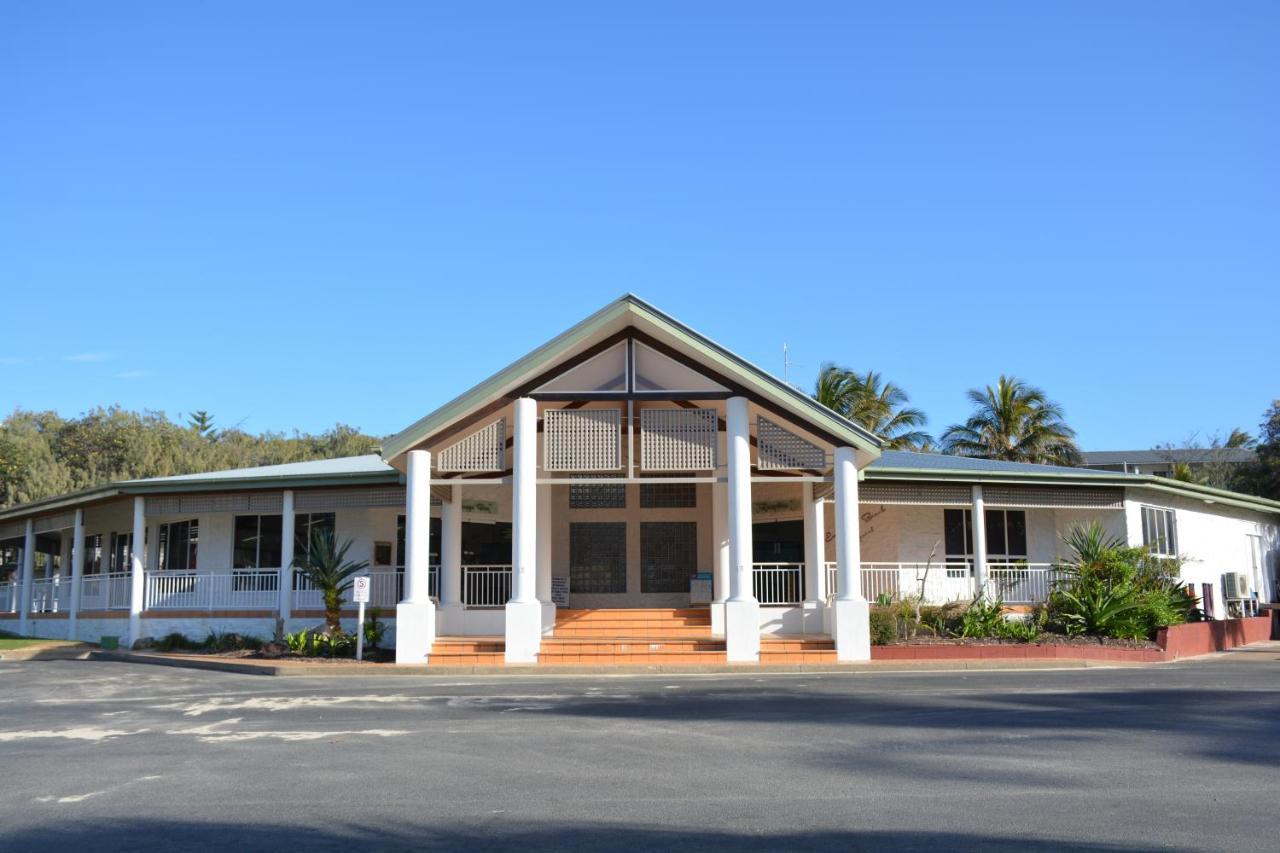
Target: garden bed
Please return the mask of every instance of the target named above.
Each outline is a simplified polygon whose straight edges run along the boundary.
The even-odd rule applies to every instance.
[[[926,636],[899,640],[879,647],[914,646],[1004,646],[1010,647],[1049,646],[1131,649],[1160,649],[1159,645],[1154,641],[1085,636],[1070,636],[1054,634],[1043,634],[1034,640],[1022,641],[988,637],[972,638],[949,638]]]

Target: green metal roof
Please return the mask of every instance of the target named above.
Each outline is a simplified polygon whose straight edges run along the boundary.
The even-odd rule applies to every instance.
[[[875,458],[879,455],[882,442],[877,436],[816,402],[812,398],[661,311],[633,294],[626,294],[389,439],[383,445],[383,459],[394,460],[425,439],[503,395],[521,383],[551,368],[571,350],[584,347],[594,339],[603,338],[614,325],[635,325],[635,320],[649,324],[690,350],[711,368],[735,380],[791,413],[799,420],[846,441]]]

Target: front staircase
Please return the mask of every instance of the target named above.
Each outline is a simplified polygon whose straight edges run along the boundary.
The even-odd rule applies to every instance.
[[[557,610],[554,636],[543,638],[538,660],[539,665],[556,666],[677,665],[721,665],[726,663],[725,640],[711,636],[710,611],[703,608],[646,608]],[[436,640],[429,659],[432,666],[503,666],[505,643],[502,637],[446,637]],[[766,636],[762,637],[760,663],[770,665],[836,663],[834,644],[829,637]]]

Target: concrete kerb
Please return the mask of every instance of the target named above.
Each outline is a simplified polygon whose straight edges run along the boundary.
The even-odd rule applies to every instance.
[[[832,664],[779,664],[775,665],[733,664],[696,665],[529,666],[461,666],[399,665],[360,663],[334,663],[280,662],[122,651],[91,650],[81,655],[81,659],[102,660],[267,676],[421,676],[448,677],[468,675],[546,676],[579,675],[709,674],[758,675],[832,673],[877,673],[939,671],[1043,670],[1159,666],[1159,663],[1131,663],[1069,659],[1021,660],[935,660]]]

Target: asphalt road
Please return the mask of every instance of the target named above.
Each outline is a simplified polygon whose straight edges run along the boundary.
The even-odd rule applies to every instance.
[[[1280,649],[1154,668],[992,672],[604,677],[451,677],[266,678],[117,663],[56,661],[0,664],[0,849],[73,851],[470,849],[555,850],[659,849],[844,850],[1276,849],[1280,834]]]

